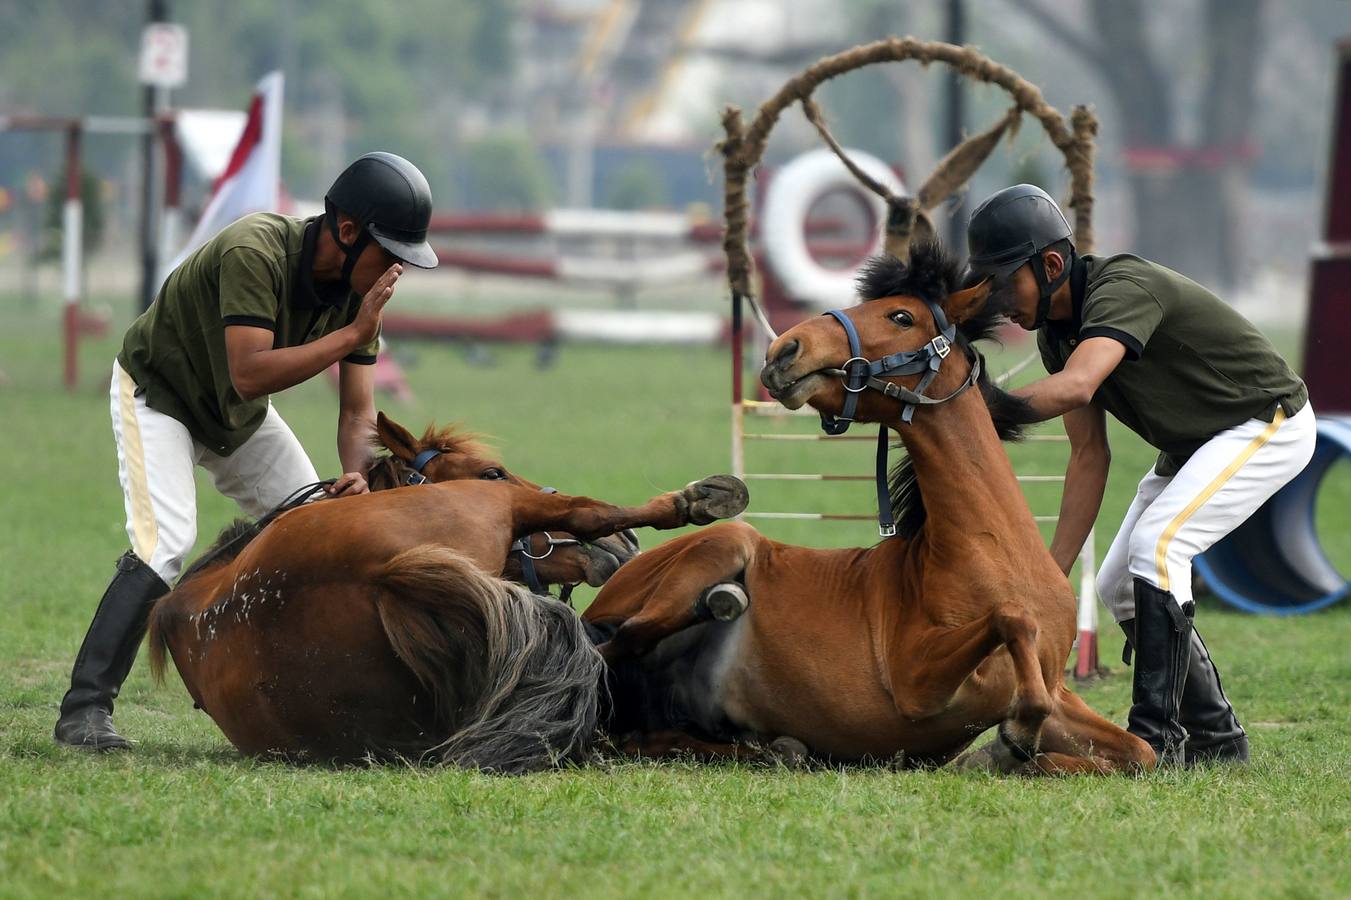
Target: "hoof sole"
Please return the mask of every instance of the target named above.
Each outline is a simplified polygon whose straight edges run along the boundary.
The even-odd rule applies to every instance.
[[[748,609],[750,601],[748,596],[740,584],[733,582],[725,582],[713,586],[707,590],[702,599],[702,604],[712,618],[718,621],[727,622],[736,620]]]
[[[744,511],[749,501],[749,493],[747,487],[740,479],[730,475],[716,475],[688,484],[683,493],[689,504],[689,520],[692,524],[703,525],[721,519],[732,518]]]

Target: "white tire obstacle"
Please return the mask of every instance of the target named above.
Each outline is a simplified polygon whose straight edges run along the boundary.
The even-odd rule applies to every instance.
[[[761,213],[760,235],[766,261],[787,291],[795,298],[823,310],[853,305],[856,267],[829,268],[816,261],[810,252],[805,227],[811,207],[822,197],[836,191],[848,192],[866,203],[872,217],[875,239],[864,256],[871,256],[881,251],[883,242],[882,223],[886,222],[887,206],[882,197],[859,189],[858,182],[835,153],[825,148],[800,155],[776,172],[768,187]],[[905,192],[904,185],[889,166],[875,156],[853,149],[845,151],[860,169],[898,195]]]

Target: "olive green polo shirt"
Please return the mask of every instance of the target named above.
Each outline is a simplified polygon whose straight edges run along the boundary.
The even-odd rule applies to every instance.
[[[245,325],[269,329],[274,333],[273,349],[297,346],[317,339],[350,324],[360,306],[360,297],[336,285],[314,285],[311,270],[321,222],[259,212],[237,220],[199,248],[169,275],[152,305],[128,328],[118,360],[144,394],[148,406],[183,423],[197,440],[219,455],[230,455],[254,433],[268,412],[267,396],[246,400],[236,392],[229,372],[224,333],[227,325]],[[375,363],[377,341],[343,360],[360,364]]]
[[[1093,400],[1161,452],[1155,469],[1160,475],[1173,475],[1200,446],[1220,432],[1256,417],[1271,422],[1278,405],[1291,416],[1307,403],[1307,391],[1302,381],[1254,325],[1205,288],[1174,271],[1129,254],[1106,257],[1085,256],[1076,262],[1070,279],[1073,302],[1073,321],[1048,321],[1038,332],[1038,344],[1047,372],[1058,373],[1082,340],[1107,336],[1125,345],[1125,356],[1096,392]]]

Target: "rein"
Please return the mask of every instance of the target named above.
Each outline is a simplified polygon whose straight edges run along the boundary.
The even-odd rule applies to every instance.
[[[561,546],[581,546],[583,542],[575,538],[555,539],[547,532],[542,532],[545,539],[547,548],[543,554],[537,556],[530,553],[530,536],[518,538],[511,544],[508,553],[519,553],[522,571],[526,584],[534,594],[549,596],[548,588],[541,582],[535,569],[534,562],[546,559],[551,556],[555,548]],[[575,585],[564,585],[559,599],[569,603],[572,590]],[[549,487],[541,487],[541,493],[557,493],[556,489]]]
[[[943,361],[948,357],[955,342],[956,330],[938,304],[925,300],[933,316],[939,333],[920,349],[897,352],[872,361],[862,355],[861,342],[854,324],[842,310],[830,310],[823,314],[833,317],[844,329],[848,340],[850,357],[841,368],[819,370],[842,377],[846,394],[844,406],[839,417],[821,413],[821,429],[828,435],[843,435],[855,420],[858,395],[868,389],[876,390],[891,398],[905,402],[900,421],[909,425],[917,407],[943,404],[956,398],[977,383],[981,369],[981,360],[978,354],[971,358],[971,370],[963,384],[943,398],[932,398],[923,393],[937,376]],[[878,506],[879,535],[885,539],[896,534],[887,479],[888,444],[886,424],[880,424],[877,444],[875,482]],[[887,377],[924,373],[914,390],[881,379]]]
[[[283,513],[307,503],[315,494],[323,492],[327,487],[335,483],[336,479],[332,478],[305,485],[293,491],[288,497],[258,518],[251,529],[243,532],[194,561],[179,577],[176,584],[180,584],[188,577],[198,572],[241,542],[251,541],[265,527]]]
[[[519,554],[522,571],[527,587],[535,594],[549,596],[548,588],[539,578],[534,563],[551,556],[555,548],[562,546],[581,546],[583,542],[575,538],[555,539],[547,532],[543,532],[547,548],[542,555],[532,555],[530,551],[530,536],[518,538],[509,546],[508,555]],[[410,472],[400,481],[404,485],[420,485],[429,481],[422,471],[429,462],[441,455],[442,451],[433,448],[420,451],[408,465]],[[569,602],[574,585],[566,584],[561,587],[560,601]],[[553,487],[542,487],[541,493],[558,493]]]

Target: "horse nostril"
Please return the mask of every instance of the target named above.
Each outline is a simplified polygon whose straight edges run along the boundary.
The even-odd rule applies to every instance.
[[[791,362],[799,353],[801,348],[799,340],[791,340],[782,345],[772,361],[776,365],[783,366]]]

